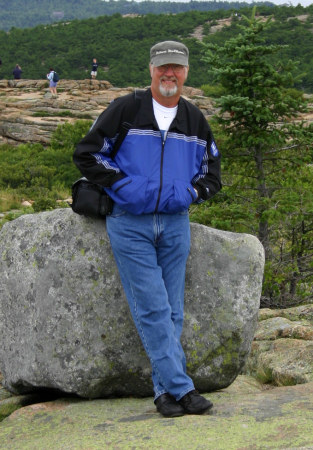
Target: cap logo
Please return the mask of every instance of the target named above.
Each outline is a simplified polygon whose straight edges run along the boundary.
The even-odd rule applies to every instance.
[[[178,49],[167,49],[169,50],[164,50],[156,51],[156,55],[160,54],[169,53],[178,53],[184,55],[186,54],[182,51],[176,50]]]

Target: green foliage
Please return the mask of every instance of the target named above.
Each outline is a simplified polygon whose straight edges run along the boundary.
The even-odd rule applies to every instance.
[[[224,190],[209,210],[205,205],[196,213],[195,218],[223,229],[250,233],[258,236],[264,246],[266,257],[266,265],[263,298],[263,306],[286,306],[300,302],[313,296],[312,242],[313,238],[313,196],[311,187],[313,180],[311,145],[313,139],[312,128],[293,123],[294,118],[307,107],[301,94],[293,89],[294,79],[292,75],[295,65],[292,61],[284,63],[276,57],[282,45],[268,45],[265,34],[272,26],[270,18],[266,22],[255,16],[254,9],[250,20],[244,16],[239,26],[240,33],[226,41],[224,45],[204,44],[206,51],[204,59],[208,64],[213,78],[224,90],[224,94],[215,100],[220,109],[218,121],[225,135],[220,144],[224,158]]]
[[[0,146],[0,188],[2,192],[7,191],[7,198],[13,196],[14,202],[14,206],[18,204],[17,199],[26,199],[34,201],[33,210],[37,212],[47,209],[56,208],[56,199],[63,199],[71,195],[71,186],[74,181],[80,177],[80,173],[73,163],[72,158],[74,149],[77,144],[87,132],[91,125],[90,121],[78,120],[74,125],[66,124],[59,126],[55,132],[50,146],[46,148],[39,144],[24,144],[14,147],[7,145]],[[8,201],[5,201],[4,204],[8,205]],[[11,200],[10,208],[13,204]]]
[[[70,152],[74,150],[79,141],[84,137],[90,128],[93,122],[82,120],[77,120],[74,125],[67,123],[57,128],[52,137],[51,144],[51,149],[68,149]]]
[[[34,202],[33,207],[34,212],[39,212],[47,210],[52,210],[56,208],[57,206],[57,204],[55,200],[48,198],[40,198]]]
[[[225,92],[223,87],[220,85],[216,85],[204,84],[206,85],[202,85],[201,88],[203,91],[205,96],[213,98],[217,98],[221,97],[224,93]]]
[[[12,72],[17,62],[23,69],[22,77],[28,79],[45,79],[49,67],[54,67],[62,79],[84,79],[90,77],[92,58],[97,57],[99,64],[97,79],[101,80],[106,79],[117,87],[135,86],[142,87],[151,83],[148,67],[150,47],[159,40],[178,39],[187,44],[190,50],[190,69],[187,83],[191,86],[197,87],[213,83],[213,74],[208,75],[206,68],[201,59],[204,49],[192,35],[198,27],[202,28],[204,42],[223,46],[225,41],[238,35],[244,14],[250,14],[251,8],[244,4],[230,3],[232,10],[220,9],[226,6],[223,2],[212,2],[212,7],[216,10],[202,9],[202,2],[190,2],[184,4],[186,8],[199,8],[203,11],[196,10],[180,13],[180,4],[168,2],[138,2],[115,1],[101,2],[97,0],[98,7],[108,8],[121,4],[123,15],[128,7],[139,7],[144,11],[145,4],[152,8],[156,5],[163,14],[150,14],[143,12],[137,17],[124,17],[119,14],[107,15],[81,20],[75,20],[81,16],[72,17],[86,6],[86,2],[80,2],[65,15],[62,22],[51,25],[38,25],[33,28],[12,28],[9,33],[0,30],[0,41],[2,65],[0,71],[0,78],[13,78]],[[264,37],[269,48],[274,44],[289,45],[280,49],[280,57],[285,65],[288,60],[299,60],[299,64],[295,69],[296,87],[313,93],[313,35],[311,31],[310,8],[286,7],[282,16],[282,7],[261,6],[259,10],[263,18],[273,14],[275,19],[270,30],[264,29]],[[17,20],[19,13],[23,14],[23,20],[34,4],[31,0],[25,11],[25,2],[21,5],[21,0],[6,2],[0,1],[3,5],[2,15],[7,7],[11,12],[15,3],[20,5],[10,17]],[[55,0],[45,7],[44,12],[49,18],[57,4],[63,12],[72,2],[61,2],[63,6]],[[211,33],[212,25],[225,18],[231,18],[231,26],[225,26],[220,32]],[[304,22],[296,19],[297,14],[307,15],[308,19]],[[165,15],[168,5],[175,10]],[[233,12],[240,9],[243,15],[235,16]],[[46,3],[36,2],[38,10]],[[25,21],[17,26],[25,26]]]
[[[0,0],[1,15],[0,22],[0,29],[9,31],[12,27],[20,28],[31,27],[41,24],[50,24],[59,20],[68,21],[75,19],[82,19],[106,15],[129,14],[138,14],[142,15],[151,14],[176,14],[195,10],[202,11],[210,11],[236,9],[238,10],[249,5],[247,2],[206,1],[196,2],[146,1],[140,2],[124,0],[109,0],[105,1],[93,0],[68,0],[65,2],[62,0],[27,0],[27,2],[20,0]],[[259,2],[258,4],[266,3],[268,2]]]
[[[312,25],[310,21],[310,12],[313,8],[311,6],[307,8],[300,7],[301,9],[290,7],[277,7],[270,9],[259,9],[259,13],[258,17],[260,20],[259,24],[262,28],[262,35],[264,40],[264,44],[268,46],[268,63],[275,64],[277,57],[277,53],[271,51],[271,46],[276,45],[281,46],[279,49],[279,58],[285,66],[289,60],[294,61],[299,61],[294,73],[295,86],[309,92],[313,92],[313,77],[312,79],[313,56],[311,50],[313,43]],[[214,44],[218,47],[223,47],[225,42],[232,38],[236,38],[241,32],[241,26],[245,19],[245,15],[250,15],[252,10],[244,9],[240,18],[233,17],[231,26],[223,28],[222,32],[211,34],[207,31],[204,41],[207,44]],[[268,16],[274,19],[271,23],[270,27],[264,27],[263,21]],[[300,14],[305,18],[301,21],[297,19],[289,20]],[[214,78],[212,73],[208,75],[211,82]],[[282,9],[284,13],[282,19]],[[240,46],[240,41],[237,45]],[[308,53],[311,56],[307,57]]]
[[[18,209],[20,208],[20,200],[13,190],[13,192],[7,189],[0,189],[0,213],[7,211]]]

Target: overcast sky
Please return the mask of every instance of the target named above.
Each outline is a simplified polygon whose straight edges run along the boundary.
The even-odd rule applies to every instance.
[[[313,2],[313,0],[275,0],[268,0],[271,2],[277,5],[287,4],[289,5],[296,6],[300,3],[301,5],[305,7],[311,5]],[[227,0],[231,2],[233,0]],[[250,3],[249,1],[248,3]]]
[[[291,4],[292,6],[296,6],[300,3],[302,6],[306,7],[312,4],[313,4],[313,0],[268,0],[271,2],[277,5],[286,4]],[[188,0],[171,0],[169,1],[176,2],[174,1],[183,2],[190,1]],[[253,3],[248,0],[244,0],[248,3]],[[231,0],[225,0],[231,2],[233,1]],[[232,0],[235,1],[241,1],[239,0]],[[135,1],[139,1],[141,0],[137,0]],[[159,1],[161,0],[157,0],[155,1]],[[170,0],[166,0],[168,1]]]

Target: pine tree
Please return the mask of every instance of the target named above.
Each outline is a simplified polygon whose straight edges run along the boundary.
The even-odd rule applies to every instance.
[[[312,140],[312,129],[297,122],[300,113],[305,110],[306,103],[301,93],[292,88],[294,84],[293,72],[296,63],[291,61],[284,65],[279,60],[278,53],[284,47],[280,45],[268,45],[262,33],[271,26],[271,18],[266,19],[256,16],[254,6],[251,18],[243,16],[240,23],[240,34],[230,39],[221,46],[206,44],[204,61],[208,63],[216,81],[223,89],[223,94],[217,101],[220,110],[218,119],[227,138],[223,144],[224,167],[225,197],[224,204],[219,203],[221,217],[226,214],[229,220],[229,211],[233,211],[235,215],[230,221],[236,231],[243,231],[245,225],[247,231],[257,235],[264,247],[266,258],[266,267],[263,297],[263,306],[284,306],[301,302],[305,298],[312,297],[313,273],[312,259],[313,227],[313,199],[312,190],[305,191],[304,187],[313,182],[312,157],[309,152],[309,145]],[[234,203],[227,213],[227,206]]]

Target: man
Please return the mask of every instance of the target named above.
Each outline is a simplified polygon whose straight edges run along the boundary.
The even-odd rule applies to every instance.
[[[221,188],[220,173],[220,156],[207,123],[200,110],[180,96],[188,73],[188,48],[180,42],[166,41],[157,44],[150,49],[150,60],[151,88],[140,95],[140,102],[131,94],[117,99],[102,113],[85,138],[78,144],[73,159],[85,177],[102,185],[114,201],[113,214],[106,217],[107,230],[133,319],[152,366],[152,378],[154,389],[154,401],[159,412],[166,417],[174,417],[186,414],[201,414],[212,408],[212,403],[196,392],[192,379],[186,374],[186,360],[180,341],[183,324],[183,313],[185,269],[190,246],[190,231],[188,208],[191,203],[199,203],[212,197]],[[127,133],[114,159],[110,157],[114,144],[126,128]]]
[[[12,73],[14,77],[14,79],[19,80],[17,79],[21,79],[22,70],[20,66],[17,63]]]
[[[97,74],[97,70],[98,66],[97,60],[95,57],[92,62],[91,77],[92,79],[96,79]]]

